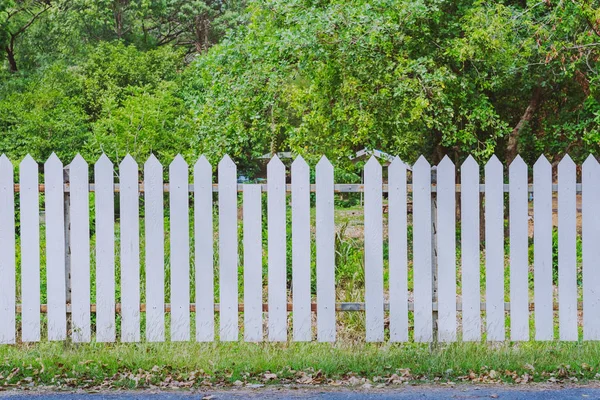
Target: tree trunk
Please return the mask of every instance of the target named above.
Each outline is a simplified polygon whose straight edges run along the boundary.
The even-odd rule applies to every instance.
[[[9,72],[14,73],[18,71],[17,65],[14,53],[14,49],[10,46],[7,46],[5,49],[7,55],[9,66]]]
[[[506,159],[507,165],[511,163],[518,154],[518,145],[519,137],[524,127],[531,121],[541,102],[542,94],[542,90],[539,86],[534,88],[530,102],[521,118],[513,130],[509,135],[506,151]]]

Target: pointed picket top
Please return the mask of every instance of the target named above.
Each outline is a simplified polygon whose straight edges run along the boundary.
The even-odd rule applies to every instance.
[[[277,155],[275,154],[271,159],[267,165],[267,170],[274,168],[276,168],[285,167],[283,163]]]
[[[566,169],[575,169],[576,167],[576,165],[572,159],[568,154],[566,154],[559,163],[558,166],[559,169],[565,168]]]
[[[402,168],[407,169],[407,164],[403,161],[397,156],[395,156],[392,161],[388,167],[397,168]]]
[[[453,168],[454,168],[454,164],[451,160],[447,155],[445,155],[438,165],[438,172],[440,169]]]
[[[211,172],[212,174],[212,166],[208,160],[205,156],[206,155],[201,155],[194,165],[194,173],[198,173],[201,171],[207,170]]]
[[[150,154],[150,155],[144,164],[145,167],[153,167],[158,166],[162,167],[162,165],[158,159],[154,154]]]
[[[364,169],[366,170],[364,171],[371,170],[381,168],[381,165],[375,156],[371,156],[365,165]]]
[[[75,168],[83,166],[87,167],[88,164],[87,163],[83,157],[78,153],[73,159],[70,164],[72,168]]]
[[[292,162],[291,167],[292,174],[296,173],[300,173],[301,171],[305,171],[309,169],[308,163],[305,160],[302,156],[298,155],[294,161]]]
[[[0,167],[4,167],[9,166],[12,168],[12,163],[6,155],[6,154],[3,153],[0,157]]]
[[[582,166],[583,168],[590,167],[588,168],[598,167],[599,164],[596,158],[591,154],[590,154],[583,163]],[[1,162],[1,158],[0,160]]]
[[[509,169],[515,168],[516,169],[527,168],[527,166],[525,162],[521,156],[519,155],[517,155],[510,164]]]
[[[169,167],[171,169],[187,169],[188,165],[186,161],[184,159],[180,154],[178,154],[171,163]]]
[[[123,159],[119,165],[120,170],[121,169],[137,169],[138,166],[134,158],[129,154],[127,154],[124,159]]]
[[[20,166],[21,167],[32,165],[36,165],[37,168],[37,164],[36,162],[32,157],[31,155],[27,154],[23,160],[21,161]]]
[[[50,156],[46,161],[44,165],[46,170],[49,167],[56,167],[60,166],[61,169],[63,165],[61,161],[55,153],[53,152]]]
[[[235,164],[233,160],[226,154],[221,160],[218,164],[218,167],[219,169],[225,167],[235,166]]]
[[[316,170],[319,171],[321,170],[326,171],[330,169],[333,169],[333,165],[331,163],[327,158],[324,154],[316,165]]]
[[[542,154],[536,161],[534,164],[533,168],[535,169],[544,168],[551,168],[551,165],[547,158]]]
[[[502,171],[503,167],[502,163],[501,162],[496,155],[492,155],[492,156],[488,161],[485,166],[485,171],[488,172],[498,171],[498,170]]]
[[[478,169],[479,167],[479,165],[472,155],[469,155],[466,160],[462,163],[461,168],[462,169]]]
[[[108,165],[112,166],[113,164],[109,157],[104,153],[97,159],[96,164],[101,165]]]
[[[429,163],[426,158],[422,155],[418,158],[418,159],[413,166],[413,169],[424,168],[430,168],[431,165]]]

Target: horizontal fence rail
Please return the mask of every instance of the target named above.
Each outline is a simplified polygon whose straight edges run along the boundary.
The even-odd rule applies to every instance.
[[[418,342],[564,340],[600,340],[600,165],[592,155],[580,167],[581,182],[577,182],[577,165],[566,155],[555,169],[543,155],[530,169],[519,156],[507,168],[494,156],[482,167],[471,156],[457,168],[447,156],[434,168],[422,157],[410,168],[396,157],[385,168],[372,156],[365,165],[362,184],[334,184],[334,166],[323,156],[312,172],[301,156],[296,158],[289,169],[276,155],[268,162],[266,183],[238,183],[237,165],[226,155],[215,169],[203,156],[191,167],[179,155],[166,169],[153,155],[141,166],[129,155],[116,167],[104,154],[92,167],[79,155],[66,168],[54,153],[44,164],[43,173],[30,155],[20,162],[17,177],[10,159],[0,156],[0,344],[70,339],[77,342],[199,341],[335,341],[345,322],[340,312],[363,312],[365,341]],[[345,298],[336,279],[345,266],[340,255],[343,227],[336,227],[336,195],[361,193],[362,233],[353,245],[359,248],[362,260],[354,276],[364,276]]]

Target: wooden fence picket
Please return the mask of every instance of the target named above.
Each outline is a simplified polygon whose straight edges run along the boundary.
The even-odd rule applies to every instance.
[[[576,238],[576,167],[570,156],[566,155],[558,165],[558,290],[559,312],[559,336],[561,341],[574,341],[578,340],[577,315],[577,305],[578,295],[577,291]]]
[[[267,193],[268,231],[268,334],[269,341],[278,342],[287,340],[287,306],[286,273],[286,203],[285,166],[275,154],[267,166],[268,195]]]
[[[429,342],[433,339],[432,300],[432,271],[431,204],[431,166],[422,155],[413,166],[413,249],[414,303],[414,341],[419,342]]]
[[[120,176],[120,227],[121,293],[121,342],[140,342],[140,277],[139,212],[138,166],[131,155],[127,155],[121,163],[119,168]]]
[[[169,193],[170,217],[170,229],[171,303],[171,341],[188,341],[190,337],[190,282],[189,277],[190,273],[189,254],[190,241],[189,234],[189,225],[188,166],[181,155],[177,155],[169,167],[170,189]]]
[[[20,164],[19,169],[20,197],[21,260],[21,276],[22,316],[21,337],[23,342],[36,342],[40,340],[40,245],[38,174],[38,164],[28,154]]]
[[[366,341],[371,342],[380,342],[384,340],[384,313],[383,282],[383,244],[382,195],[382,168],[378,161],[375,157],[371,157],[364,167],[365,191],[364,219],[365,275],[365,299],[366,321]]]
[[[600,280],[600,268],[597,267],[600,256],[600,214],[597,209],[600,192],[600,165],[594,156],[589,155],[582,166],[582,259],[583,289],[583,334],[584,340],[600,340],[600,303],[600,289],[597,284]]]
[[[408,269],[407,264],[408,260],[407,243],[407,170],[406,165],[396,156],[388,167],[388,219],[389,265],[390,341],[395,342],[408,342],[408,330],[409,326],[408,315]]]
[[[65,249],[64,212],[63,164],[53,152],[44,165],[45,205],[46,240],[46,268],[48,319],[48,340],[63,340],[67,339],[66,312],[65,271]]]
[[[333,166],[324,155],[316,165],[316,264],[317,286],[317,339],[321,342],[335,342],[336,334],[335,301],[336,294],[335,287],[335,236],[334,213],[334,177]]]
[[[463,309],[462,314],[462,341],[479,341],[481,337],[481,317],[480,306],[481,302],[480,279],[480,217],[479,166],[472,156],[469,156],[461,166],[461,259],[462,281],[461,288]]]
[[[89,214],[89,184],[88,163],[78,154],[70,164],[70,190],[71,250],[71,272],[72,290],[72,341],[77,342],[89,342],[91,338],[90,291],[90,237]],[[139,237],[136,231],[135,238]],[[137,175],[135,179],[137,184]]]
[[[262,274],[262,199],[261,186],[256,184],[247,184],[243,186],[243,226],[244,260],[243,268],[244,278],[244,339],[248,342],[259,342],[263,340],[262,301],[262,289],[263,285]]]
[[[164,214],[163,178],[163,167],[155,156],[151,155],[144,165],[144,213],[145,243],[146,278],[146,339],[151,342],[163,342],[165,337],[164,294],[165,283]]]
[[[95,201],[96,245],[96,342],[114,342],[116,338],[115,292],[115,218],[114,201],[115,197],[114,190],[114,168],[112,163],[104,153],[96,163],[94,167]]]
[[[553,340],[553,299],[552,276],[552,167],[548,160],[542,155],[535,163],[533,169],[534,251],[534,268],[535,340]]]
[[[194,166],[194,224],[195,246],[195,276],[196,298],[196,340],[200,342],[208,342],[213,341],[215,332],[214,323],[214,287],[213,212],[212,167],[205,156],[201,156]]]
[[[238,300],[238,254],[237,209],[237,185],[236,166],[229,156],[225,156],[218,165],[219,203],[219,270],[220,314],[220,341],[237,341],[239,333]]]
[[[0,157],[0,344],[13,344],[16,340],[16,265],[15,232],[14,175],[14,170],[11,162],[3,153]]]
[[[521,157],[517,156],[509,166],[509,196],[510,274],[510,337],[512,341],[524,341],[529,340],[529,295],[528,272],[529,268],[528,255],[528,173],[527,166]]]
[[[503,166],[496,156],[492,156],[485,166],[485,252],[486,278],[486,332],[488,341],[501,341],[505,339],[504,312],[504,223],[503,210],[504,206],[503,183]]]
[[[308,341],[312,340],[311,303],[311,238],[310,227],[311,223],[310,212],[310,172],[308,163],[299,155],[291,165],[292,185],[291,201],[292,213],[292,284],[293,306],[293,341]]]
[[[456,307],[456,215],[455,166],[446,155],[439,164],[437,168],[437,231],[438,261],[438,333],[440,342],[451,342],[456,341],[457,318]]]

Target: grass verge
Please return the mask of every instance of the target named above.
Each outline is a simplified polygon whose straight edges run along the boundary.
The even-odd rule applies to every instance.
[[[0,389],[47,386],[66,389],[73,387],[92,389],[172,387],[230,386],[274,384],[391,385],[436,382],[458,382],[463,381],[492,383],[561,382],[587,382],[600,379],[600,343],[592,342],[568,343],[529,343],[500,345],[459,343],[441,346],[432,352],[425,344],[352,344],[294,343],[272,344],[225,343],[203,344],[198,343],[124,344],[69,344],[45,342],[33,345],[0,346]]]

